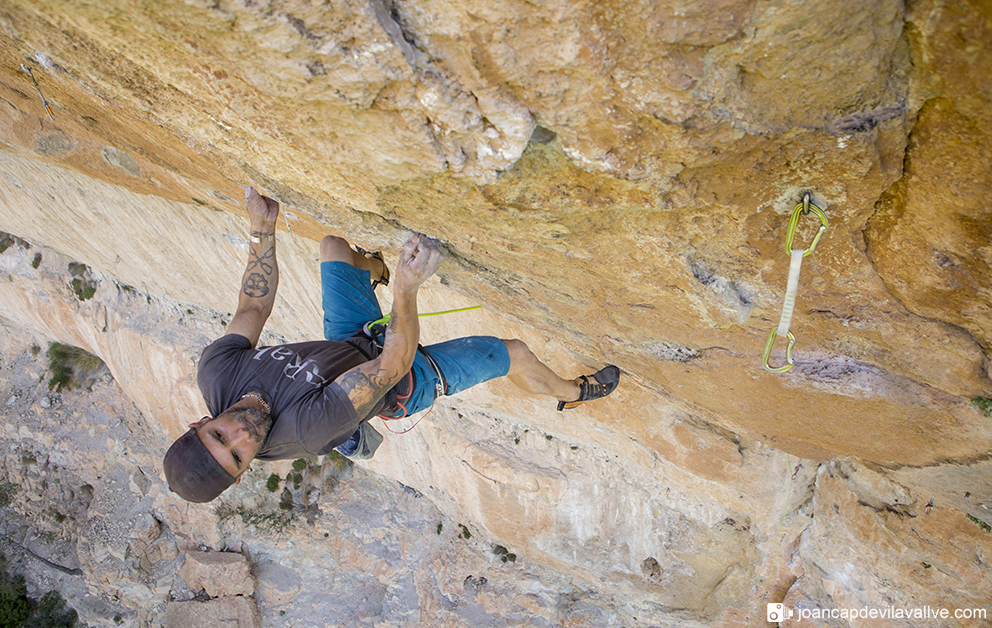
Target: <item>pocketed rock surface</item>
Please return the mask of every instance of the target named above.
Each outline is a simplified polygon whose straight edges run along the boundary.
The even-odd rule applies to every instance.
[[[254,599],[264,625],[485,625],[755,625],[769,600],[797,605],[912,603],[963,609],[988,598],[991,420],[971,400],[992,395],[989,373],[992,224],[985,197],[991,180],[992,8],[978,0],[856,3],[740,0],[468,4],[457,2],[61,2],[12,0],[0,7],[0,142],[0,231],[22,238],[0,254],[0,314],[6,327],[3,473],[23,490],[4,509],[8,538],[57,567],[23,554],[40,591],[57,579],[88,622],[164,623],[166,603],[201,600],[174,576],[191,549],[245,554],[257,579]],[[475,333],[522,338],[550,365],[570,377],[616,363],[625,377],[613,397],[565,414],[501,381],[445,400],[409,435],[389,435],[373,462],[310,461],[299,482],[269,494],[265,479],[290,474],[289,462],[263,467],[214,506],[186,506],[163,491],[160,458],[169,442],[205,411],[195,386],[195,360],[230,319],[248,247],[241,186],[252,184],[281,201],[279,299],[263,343],[320,337],[317,243],[325,233],[340,234],[395,263],[398,246],[415,230],[443,241],[448,260],[422,293],[423,312],[480,304],[484,310],[424,321],[428,342]],[[807,188],[831,223],[818,248],[803,264],[793,325],[795,368],[781,376],[762,370],[760,352],[779,315],[790,261],[783,249],[789,215]],[[96,382],[93,391],[49,395],[30,341],[79,346],[103,358],[114,380]],[[51,120],[21,63],[31,67],[56,119]],[[805,246],[817,224],[804,216],[795,239]],[[73,291],[73,279],[96,289],[85,301]],[[784,341],[776,342],[771,362],[784,360]]]
[[[93,298],[82,302],[72,290],[68,259],[46,247],[22,243],[0,254],[7,281],[0,285],[7,323],[2,336],[2,431],[3,553],[28,575],[35,594],[57,587],[89,625],[180,625],[194,621],[234,621],[240,626],[437,625],[759,626],[768,600],[783,600],[797,609],[916,604],[952,608],[983,609],[992,536],[981,525],[992,496],[987,463],[886,471],[852,458],[823,462],[795,457],[702,421],[638,390],[623,389],[599,404],[609,421],[591,405],[564,415],[538,399],[521,398],[515,415],[503,409],[511,385],[497,381],[458,398],[444,399],[411,433],[387,436],[375,459],[359,468],[340,458],[257,464],[245,480],[211,505],[188,505],[169,493],[162,479],[161,456],[172,438],[147,416],[194,417],[203,412],[193,384],[194,358],[200,346],[223,332],[226,315],[139,293],[94,270],[87,276],[98,286]],[[61,338],[107,356],[109,372],[85,390],[51,392],[43,349],[52,338],[40,329],[58,329]],[[523,335],[543,357],[560,369],[581,368],[577,355],[486,313],[473,322],[499,335]],[[148,375],[162,386],[127,395]],[[216,562],[234,566],[236,575],[202,566]],[[432,321],[423,333],[443,337],[446,331]],[[268,332],[262,342],[281,341]]]

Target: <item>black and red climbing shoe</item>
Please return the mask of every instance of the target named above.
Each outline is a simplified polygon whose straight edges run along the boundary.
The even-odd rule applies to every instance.
[[[389,286],[390,274],[381,252],[370,252],[356,245],[353,246],[356,252],[370,260],[378,260],[382,265],[382,273],[380,278],[372,281],[372,289],[375,290],[378,285]]]
[[[612,393],[619,384],[620,376],[620,371],[617,366],[609,365],[591,376],[580,376],[580,395],[578,399],[570,402],[558,401],[557,411],[574,408],[586,401],[602,398]]]

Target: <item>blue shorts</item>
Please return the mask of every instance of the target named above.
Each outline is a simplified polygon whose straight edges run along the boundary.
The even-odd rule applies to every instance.
[[[361,332],[365,324],[383,316],[380,306],[371,286],[370,272],[343,262],[321,262],[322,301],[324,316],[324,335],[327,340],[344,340]],[[448,341],[425,347],[440,369],[448,385],[447,394],[455,394],[478,384],[507,374],[510,366],[508,351],[502,340],[489,336],[473,336]],[[437,374],[425,356],[418,350],[412,367],[417,384],[406,406],[408,416],[427,409],[434,403]]]

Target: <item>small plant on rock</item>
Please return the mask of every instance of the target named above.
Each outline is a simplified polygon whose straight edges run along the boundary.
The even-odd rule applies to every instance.
[[[8,233],[0,231],[0,254],[7,250],[11,246],[16,245],[23,249],[30,249],[30,244],[24,240],[18,237]]]
[[[49,364],[48,369],[51,374],[48,389],[61,393],[63,389],[70,389],[87,387],[108,371],[100,358],[80,348],[59,343],[50,343],[47,353]]]
[[[509,562],[514,563],[517,557],[515,553],[510,553],[504,546],[500,545],[496,545],[493,549],[493,553],[500,558],[503,563]]]
[[[985,417],[992,417],[992,398],[988,397],[976,396],[972,399],[973,404],[979,408],[983,413]]]
[[[992,526],[977,518],[969,514],[967,516],[969,520],[970,520],[977,525],[986,532],[992,532]]]
[[[266,531],[277,535],[282,533],[296,521],[296,514],[285,512],[278,512],[264,513],[248,510],[241,506],[234,508],[225,505],[218,508],[217,513],[218,517],[222,523],[235,517],[240,518],[243,524],[250,526],[262,531]]]
[[[92,298],[95,294],[97,287],[97,281],[93,278],[89,268],[85,264],[75,262],[68,264],[68,269],[73,278],[70,282],[74,293],[81,302]]]
[[[281,510],[288,511],[293,510],[294,502],[293,498],[293,494],[288,487],[284,489],[282,494],[279,506]]]
[[[10,504],[18,489],[18,485],[8,482],[0,484],[0,507],[4,507]]]

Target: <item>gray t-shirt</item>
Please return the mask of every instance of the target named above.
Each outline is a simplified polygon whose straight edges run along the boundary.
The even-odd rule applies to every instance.
[[[342,342],[323,340],[252,349],[249,339],[237,334],[228,334],[209,345],[202,353],[198,368],[198,384],[211,415],[215,417],[240,400],[247,392],[260,391],[268,398],[272,406],[273,426],[256,458],[264,460],[292,459],[306,456],[327,454],[351,437],[364,417],[357,416],[353,405],[343,390],[334,382],[341,374],[368,360],[369,346],[362,337]]]

